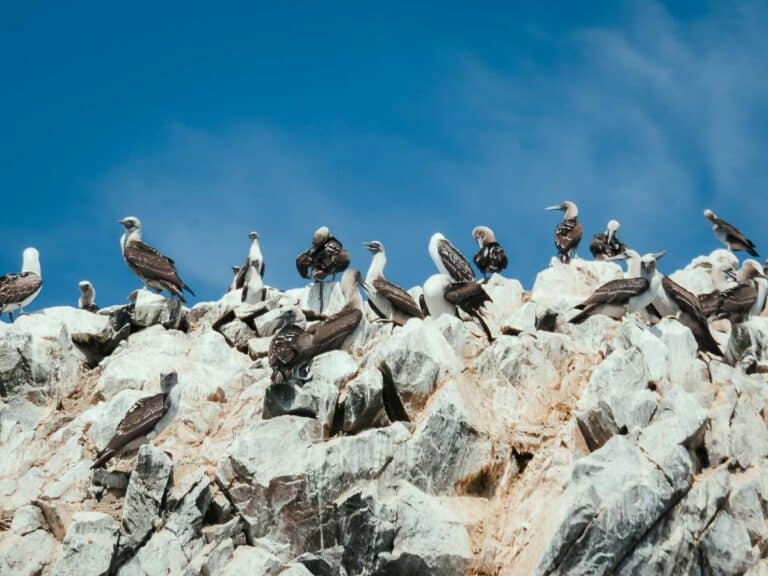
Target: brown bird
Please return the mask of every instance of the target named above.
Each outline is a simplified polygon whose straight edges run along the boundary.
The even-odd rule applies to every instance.
[[[693,294],[667,276],[663,276],[661,286],[654,304],[661,300],[664,304],[656,307],[668,309],[680,322],[691,330],[701,351],[711,353],[717,356],[723,356],[719,346],[712,335],[705,313],[698,298]]]
[[[401,327],[411,318],[422,318],[421,309],[412,296],[400,286],[384,278],[384,269],[386,265],[386,254],[383,244],[377,241],[363,243],[373,255],[365,281],[362,285],[368,296],[368,303],[372,310],[382,319],[388,320]]]
[[[494,340],[490,330],[483,316],[485,304],[492,301],[490,297],[479,282],[474,281],[466,282],[454,282],[448,274],[435,274],[426,281],[423,287],[424,301],[430,316],[435,317],[445,314],[459,317],[458,310],[460,309],[479,323],[490,343]]]
[[[507,268],[508,264],[508,259],[503,248],[498,242],[493,231],[489,227],[479,226],[473,229],[472,234],[473,238],[478,242],[480,248],[474,257],[474,263],[486,279],[489,274],[498,273]]]
[[[299,255],[296,260],[297,270],[302,277],[308,279],[322,280],[329,276],[334,276],[348,268],[350,261],[350,256],[348,251],[344,249],[340,241],[331,235],[328,227],[324,226],[317,229],[313,235],[311,248]]]
[[[703,214],[712,224],[712,228],[715,235],[730,251],[744,251],[755,257],[759,257],[754,243],[749,239],[738,229],[726,221],[716,216],[710,209],[706,209]]]
[[[159,292],[165,290],[174,295],[182,302],[186,302],[182,292],[185,290],[194,296],[194,292],[180,279],[173,260],[142,241],[142,228],[141,221],[135,217],[127,217],[117,222],[126,229],[121,238],[121,248],[124,259],[129,267],[145,286]]]
[[[592,239],[590,245],[590,251],[596,260],[603,260],[612,258],[626,251],[627,247],[624,243],[620,241],[616,235],[620,226],[618,220],[610,220],[607,225],[605,232],[595,234]]]
[[[341,288],[347,302],[340,312],[311,326],[305,330],[296,325],[289,325],[276,334],[271,341],[268,353],[268,362],[273,371],[271,379],[274,384],[282,384],[292,380],[309,380],[309,376],[302,375],[302,371],[314,357],[326,352],[341,348],[363,319],[363,303],[359,290],[361,283],[360,271],[353,269],[349,269],[344,272],[341,282]]]
[[[575,203],[565,200],[562,204],[548,207],[546,210],[555,211],[553,210],[564,211],[564,218],[555,230],[555,243],[561,262],[568,263],[575,255],[583,233],[582,225],[578,220],[578,208]]]
[[[43,284],[38,250],[31,247],[25,249],[22,256],[22,271],[18,273],[11,273],[0,276],[0,313],[7,313],[11,321],[13,321],[13,312],[17,310],[24,315],[24,308],[33,302],[40,292]]]
[[[768,294],[768,280],[764,274],[762,265],[755,260],[749,259],[744,261],[737,275],[738,285],[721,292],[719,296],[719,306],[714,315],[719,318],[728,318],[734,323],[748,320],[752,316],[760,315],[765,307]],[[715,296],[707,295],[708,299],[714,300]]]

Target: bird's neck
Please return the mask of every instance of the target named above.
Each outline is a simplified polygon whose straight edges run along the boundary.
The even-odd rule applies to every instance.
[[[121,238],[121,248],[123,252],[128,243],[136,241],[141,241],[142,237],[140,228],[128,231],[124,232]]]
[[[386,264],[386,256],[384,252],[377,252],[372,259],[366,277],[366,281],[369,285],[376,279],[383,276],[384,269]]]
[[[22,271],[24,273],[33,273],[41,277],[41,268],[38,256],[34,255],[25,255],[23,260]]]
[[[249,252],[249,256],[251,261],[256,260],[261,258],[261,253],[259,241],[257,238],[252,241],[251,247]]]
[[[564,217],[564,220],[575,219],[578,217],[578,208],[574,206],[571,206],[566,209]]]

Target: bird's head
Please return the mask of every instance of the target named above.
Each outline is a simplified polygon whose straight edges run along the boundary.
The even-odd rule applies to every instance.
[[[259,233],[255,231],[251,231],[248,235],[249,239],[253,241],[254,240],[258,240],[261,238],[260,237]]]
[[[495,242],[495,236],[493,232],[489,227],[483,226],[476,226],[472,231],[472,236],[475,241],[482,247],[490,243]]]
[[[93,290],[93,286],[91,282],[86,280],[84,280],[79,282],[79,288],[84,294]]]
[[[378,254],[376,253],[384,252],[384,246],[382,242],[378,241],[370,241],[362,243],[367,249],[367,250],[373,254]]]
[[[651,276],[655,273],[657,266],[657,261],[667,254],[666,250],[656,253],[650,253],[643,255],[640,261],[641,269],[641,275],[645,277]]]
[[[578,208],[574,202],[567,200],[560,204],[552,206],[545,208],[545,210],[552,211],[560,211],[564,212],[566,218],[576,218],[578,215]]]
[[[160,382],[162,393],[169,394],[172,389],[178,384],[178,375],[176,371],[170,371],[172,372],[162,373],[160,377]]]
[[[709,209],[705,209],[703,213],[705,217],[706,218],[711,221],[713,221],[717,218],[713,211]]]
[[[129,216],[117,221],[117,223],[122,225],[126,231],[141,230],[141,222],[138,217]]]
[[[41,275],[39,253],[37,249],[33,247],[28,247],[23,251],[22,260],[22,272],[32,272]]]
[[[312,242],[313,246],[318,247],[327,241],[330,237],[330,229],[326,226],[322,226],[315,231],[312,238]]]
[[[761,264],[755,260],[751,259],[746,259],[742,265],[742,281],[747,281],[759,278],[767,278]]]

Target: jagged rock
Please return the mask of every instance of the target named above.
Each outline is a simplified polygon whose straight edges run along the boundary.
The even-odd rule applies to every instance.
[[[154,533],[150,540],[142,547],[138,551],[133,557],[120,567],[117,573],[118,576],[148,576],[182,574],[190,562],[183,550],[178,538],[171,532],[167,530],[161,530]]]
[[[6,575],[33,576],[44,573],[50,566],[56,558],[57,543],[55,539],[47,530],[47,524],[40,509],[36,506],[30,505],[25,505],[16,510],[10,529],[7,533],[0,532],[0,574]]]
[[[305,569],[310,574],[314,576],[348,576],[342,565],[342,556],[345,550],[341,545],[328,548],[323,547],[317,552],[308,552],[299,556],[292,562],[291,566],[295,566],[299,565]]]
[[[377,573],[381,567],[381,554],[393,552],[397,515],[395,509],[385,506],[379,498],[373,486],[367,486],[344,497],[338,505],[340,540],[343,545],[342,563],[348,575]]]
[[[137,293],[132,315],[132,321],[134,325],[145,328],[156,325],[160,325],[167,329],[181,329],[185,321],[184,309],[180,301],[157,294],[141,288]]]
[[[248,342],[248,353],[251,359],[256,360],[267,357],[271,340],[271,338],[251,338]]]
[[[342,351],[332,351],[316,357],[311,363],[311,379],[303,384],[292,382],[269,386],[265,394],[264,403],[263,418],[268,419],[283,415],[298,415],[317,419],[322,424],[324,435],[329,435],[333,424],[340,387],[357,373],[357,364],[351,355]]]
[[[103,468],[97,468],[93,470],[92,479],[93,485],[105,488],[107,490],[112,490],[124,494],[128,487],[131,474],[119,471],[108,471]]]
[[[207,545],[191,560],[184,573],[185,576],[207,576],[220,574],[224,568],[233,558],[235,547],[234,542],[230,539],[226,539],[222,541],[213,542]]]
[[[306,326],[306,319],[301,309],[296,306],[287,306],[272,310],[256,317],[252,321],[256,336],[263,337],[268,337],[273,335],[286,326],[295,324],[303,328]]]
[[[130,333],[130,325],[125,322],[116,327],[111,317],[103,314],[97,314],[84,310],[63,306],[44,309],[41,314],[59,321],[65,326],[73,342],[84,355],[89,364],[95,365],[105,356],[111,354],[120,342],[127,338]]]
[[[459,519],[436,500],[403,481],[396,486],[397,496],[391,504],[396,514],[396,528],[392,551],[381,553],[382,568],[381,573],[393,576],[408,576],[416,574],[427,576],[463,576],[474,562],[468,534],[465,527]]]
[[[60,556],[52,572],[56,576],[105,576],[109,574],[116,551],[119,535],[119,529],[113,518],[106,514],[95,512],[78,512],[74,516],[64,539]]]
[[[699,552],[701,565],[706,568],[707,572],[715,574],[741,574],[758,561],[758,556],[752,548],[749,535],[745,527],[734,520],[732,516],[726,511],[720,511],[702,539],[701,546]]]
[[[613,571],[637,543],[641,536],[663,517],[688,488],[692,473],[692,466],[687,452],[679,446],[666,447],[665,457],[651,460],[629,439],[623,436],[614,436],[602,448],[575,462],[571,478],[558,509],[558,524],[535,573],[543,575],[577,574],[605,574]],[[688,474],[680,475],[678,470],[685,470]]]
[[[458,372],[460,365],[459,359],[451,346],[434,324],[415,320],[409,322],[381,344],[377,355],[378,362],[385,365],[391,374],[392,382],[406,412],[411,419],[419,412],[442,376]]]
[[[768,428],[761,412],[765,409],[765,383],[756,383],[745,379],[739,381],[741,389],[733,411],[730,417],[729,440],[730,453],[740,467],[744,469],[762,462],[768,455]]]
[[[317,314],[330,315],[340,311],[344,305],[345,301],[338,282],[333,281],[331,282],[312,282],[305,287],[300,289],[287,291],[286,295],[293,297],[299,301],[302,310],[309,310]]]
[[[459,318],[448,314],[444,314],[436,318],[432,317],[427,317],[422,321],[428,326],[433,325],[443,336],[457,355],[461,358],[469,333],[466,323]]]
[[[313,576],[313,572],[311,572],[302,564],[294,564],[290,565],[284,570],[280,572],[280,576]]]
[[[480,476],[491,468],[493,463],[493,447],[490,439],[471,414],[455,382],[447,382],[435,395],[413,435],[396,453],[386,473],[386,478],[406,480],[426,493],[452,495],[460,485]]]
[[[609,262],[587,261],[580,259],[574,259],[568,264],[563,264],[553,257],[549,268],[539,273],[536,278],[531,294],[531,298],[539,307],[552,309],[558,312],[564,312],[583,302],[600,286],[611,280],[622,278],[622,270],[617,264]]]
[[[33,403],[41,405],[54,396],[67,394],[71,391],[76,380],[82,356],[75,349],[65,324],[56,318],[39,314],[20,316],[13,324],[0,323],[0,397],[6,398],[13,397],[23,398]]]
[[[121,540],[121,547],[133,550],[143,544],[147,537],[153,529],[154,522],[160,512],[166,490],[172,471],[172,464],[170,458],[161,450],[150,444],[145,444],[139,450],[135,466],[130,478],[123,508],[122,528],[125,536]]]
[[[226,339],[230,346],[244,353],[248,348],[248,344],[251,339],[256,337],[256,332],[243,321],[235,319],[221,327],[219,331]]]
[[[221,576],[240,576],[244,574],[257,574],[261,576],[276,576],[281,572],[282,564],[280,560],[266,549],[261,547],[241,546],[236,549],[232,559],[220,572]]]
[[[367,368],[350,381],[347,385],[344,406],[344,417],[343,430],[352,434],[368,428],[384,426],[388,425],[390,421],[386,413],[383,396],[383,378],[381,372],[375,368]]]

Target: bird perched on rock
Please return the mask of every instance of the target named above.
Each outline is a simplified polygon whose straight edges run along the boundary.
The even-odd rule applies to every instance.
[[[436,233],[431,236],[428,248],[429,254],[439,273],[448,275],[455,282],[468,282],[474,280],[474,273],[469,262],[457,248],[440,233]]]
[[[317,229],[313,235],[311,248],[299,255],[296,260],[297,270],[302,277],[307,279],[322,280],[329,276],[333,276],[346,270],[350,262],[350,256],[348,251],[344,249],[340,241],[331,235],[328,227],[324,226]]]
[[[129,267],[145,286],[154,290],[159,293],[165,290],[175,296],[182,302],[186,302],[182,292],[185,290],[194,296],[194,292],[180,279],[173,260],[142,241],[142,223],[137,217],[127,217],[117,222],[126,229],[121,238],[121,248],[125,261]]]
[[[79,282],[79,286],[80,294],[78,302],[78,308],[92,312],[97,312],[99,308],[95,302],[96,294],[94,286],[90,281],[86,280]]]
[[[744,251],[755,257],[759,257],[754,243],[749,239],[737,228],[714,214],[712,210],[706,209],[703,214],[712,224],[712,228],[715,235],[730,251]]]
[[[40,261],[37,249],[30,247],[23,250],[22,261],[22,269],[20,273],[11,273],[0,276],[0,313],[7,313],[11,321],[13,321],[13,313],[17,310],[24,315],[24,308],[31,304],[41,291],[43,281],[42,280]]]
[[[96,459],[91,468],[101,467],[115,456],[124,451],[136,449],[142,444],[154,438],[168,423],[161,422],[165,416],[175,414],[180,400],[180,389],[176,387],[178,383],[178,376],[176,371],[161,375],[161,393],[139,399],[127,412],[118,425],[113,436],[105,447],[97,453]]]
[[[411,295],[401,287],[385,278],[384,271],[387,261],[384,246],[379,240],[363,243],[373,255],[365,281],[362,285],[368,296],[368,303],[372,310],[382,319],[388,320],[399,326],[403,325],[411,318],[422,318],[422,313],[419,306]]]
[[[552,211],[556,210],[564,212],[564,217],[560,224],[556,227],[555,234],[555,243],[560,261],[567,264],[575,255],[583,233],[582,225],[578,220],[578,207],[573,201],[565,201],[558,205],[547,207],[546,210]]]
[[[720,292],[714,292],[702,295],[699,298],[703,308],[711,316],[718,318],[729,318],[733,323],[747,321],[750,317],[760,315],[765,308],[768,291],[768,280],[760,263],[752,259],[748,259],[743,262],[741,267],[736,275],[737,285]]]
[[[661,279],[656,273],[656,263],[666,252],[662,252],[655,254],[645,254],[640,261],[640,277],[624,278],[611,281],[599,287],[591,297],[576,307],[580,312],[570,320],[571,323],[578,324],[583,322],[592,315],[599,314],[608,316],[615,319],[621,319],[625,314],[642,311],[655,299],[661,285]]]
[[[595,234],[592,238],[590,245],[590,250],[593,256],[597,260],[603,260],[614,257],[622,253],[626,250],[626,245],[619,240],[616,235],[621,224],[616,220],[610,220],[604,232]]]
[[[483,275],[485,280],[489,274],[498,273],[507,268],[508,260],[504,250],[497,240],[493,231],[489,227],[479,226],[473,229],[472,234],[473,238],[478,242],[479,250],[474,257],[474,263]]]
[[[233,271],[235,275],[231,289],[241,289],[245,286],[249,269],[255,269],[263,280],[265,269],[264,260],[260,246],[260,236],[258,232],[253,231],[248,234],[251,243],[248,254],[243,264],[238,267],[233,267]]]
[[[357,269],[349,269],[344,272],[341,282],[341,288],[346,302],[341,311],[325,320],[315,323],[305,330],[294,324],[285,327],[276,334],[270,343],[268,354],[268,362],[273,371],[271,378],[273,384],[283,384],[291,380],[308,380],[309,376],[304,376],[300,373],[315,356],[333,350],[341,348],[359,325],[363,317],[363,303],[359,290],[361,283],[361,275]]]
[[[461,310],[479,323],[489,341],[493,342],[493,336],[483,316],[485,304],[492,300],[479,282],[475,281],[463,282],[455,282],[448,274],[435,274],[426,281],[423,288],[424,303],[431,317],[437,317],[444,314],[460,317],[457,310]]]

